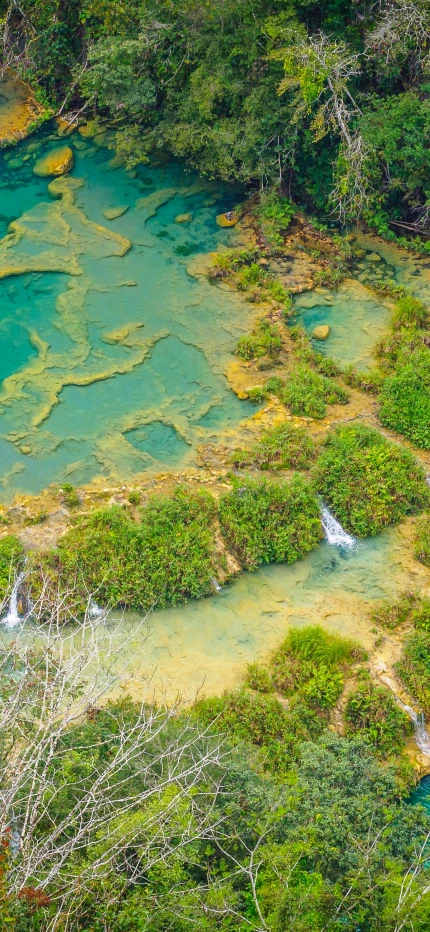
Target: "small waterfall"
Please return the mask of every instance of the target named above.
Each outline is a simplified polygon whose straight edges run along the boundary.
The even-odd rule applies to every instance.
[[[89,607],[89,614],[91,618],[97,618],[103,616],[104,612],[104,609],[97,604],[94,600],[92,600]]]
[[[213,585],[216,592],[222,592],[223,590],[222,585],[221,587],[215,578],[216,577],[211,577],[211,581]]]
[[[20,600],[19,592],[21,585],[25,578],[25,573],[23,570],[17,577],[14,584],[10,598],[9,607],[7,615],[2,618],[1,621],[6,627],[13,628],[20,622],[19,605],[19,598]]]
[[[396,697],[397,701],[413,722],[415,730],[415,738],[418,748],[425,754],[430,756],[430,736],[427,731],[425,725],[425,719],[424,714],[421,710],[417,711],[406,704],[397,696]]]
[[[345,532],[340,523],[335,518],[324,504],[321,504],[321,520],[325,536],[328,544],[351,549],[355,546],[356,542],[355,538]]]

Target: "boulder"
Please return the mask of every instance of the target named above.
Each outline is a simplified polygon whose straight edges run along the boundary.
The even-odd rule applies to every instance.
[[[183,214],[179,214],[174,218],[174,222],[179,224],[184,223],[188,223],[192,221],[193,217],[194,216],[190,213],[181,213]]]
[[[35,162],[33,169],[34,174],[41,177],[60,176],[69,172],[73,166],[73,150],[68,146],[62,146],[51,150],[50,152],[43,156]]]
[[[216,222],[218,226],[223,227],[231,227],[236,225],[239,219],[239,218],[232,210],[230,212],[218,215],[216,218]]]
[[[319,340],[325,340],[328,338],[330,331],[329,325],[317,325],[312,332],[312,338]]]
[[[105,218],[106,219],[111,221],[116,219],[120,217],[126,213],[129,208],[129,205],[122,206],[102,209],[102,213]]]
[[[370,252],[372,253],[368,253],[366,257],[368,261],[375,262],[380,262],[381,260],[381,256],[374,252]]]

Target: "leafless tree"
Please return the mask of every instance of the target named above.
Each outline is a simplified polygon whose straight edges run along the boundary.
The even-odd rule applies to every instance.
[[[430,38],[430,6],[427,0],[385,0],[379,4],[379,11],[376,18],[376,24],[367,36],[367,51],[372,55],[381,55],[388,61],[395,56],[403,49],[405,54],[412,50],[417,54],[420,62],[427,57]]]
[[[56,915],[48,921],[47,930],[70,928],[80,903],[89,895],[93,885],[115,875],[117,886],[136,883],[154,864],[184,855],[191,842],[214,832],[220,767],[224,753],[223,743],[177,714],[183,709],[179,701],[172,706],[142,703],[131,712],[128,706],[106,706],[106,697],[121,670],[119,655],[125,643],[90,599],[81,625],[64,623],[64,606],[57,612],[51,602],[41,614],[45,622],[35,631],[27,624],[16,632],[3,629],[0,645],[0,843],[8,849],[7,891],[18,896],[28,889],[45,892],[56,905]],[[113,726],[104,730],[102,756],[97,745],[89,746],[83,738],[83,726],[102,713]],[[84,773],[72,764],[83,750],[85,762]]]
[[[368,154],[368,148],[360,133],[353,125],[354,121],[360,114],[360,110],[349,88],[350,81],[359,74],[361,69],[360,56],[352,51],[344,43],[320,33],[305,38],[301,37],[290,48],[275,52],[275,57],[283,59],[286,75],[278,87],[278,93],[282,94],[291,89],[296,92],[293,102],[296,120],[303,118],[306,114],[314,113],[311,124],[316,142],[330,132],[335,132],[341,139],[341,150],[336,168],[338,180],[332,195],[332,202],[340,218],[351,216],[359,217],[369,198],[369,188],[364,169]]]

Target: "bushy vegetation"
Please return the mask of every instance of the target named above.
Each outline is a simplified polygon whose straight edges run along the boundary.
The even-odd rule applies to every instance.
[[[383,425],[404,435],[417,447],[426,449],[430,448],[430,354],[428,349],[430,318],[427,308],[417,299],[406,294],[397,300],[391,329],[387,336],[377,346],[377,354],[385,376],[381,388],[379,417]]]
[[[20,70],[48,98],[55,112],[65,98],[68,107],[114,126],[119,150],[131,166],[155,150],[166,149],[210,176],[288,190],[288,198],[272,202],[270,192],[262,203],[262,220],[266,239],[278,245],[292,216],[290,195],[328,214],[334,209],[347,219],[360,214],[381,233],[392,236],[391,218],[415,224],[425,217],[428,190],[430,122],[426,86],[428,12],[425,0],[413,0],[412,13],[408,4],[365,5],[358,16],[354,4],[332,0],[319,4],[311,0],[292,0],[284,10],[273,0],[232,0],[217,7],[181,0],[173,5],[152,0],[77,0],[58,15],[55,0],[28,0],[17,8],[2,0],[2,61]]]
[[[242,566],[248,569],[255,569],[263,563],[276,562],[293,562],[305,555],[316,546],[321,538],[321,528],[318,503],[315,495],[309,485],[298,475],[289,482],[279,482],[269,479],[236,479],[232,490],[221,497],[219,504],[219,517],[222,531],[228,547],[237,557]]]
[[[412,733],[413,729],[412,723],[408,715],[399,707],[390,691],[382,686],[377,686],[372,683],[368,675],[362,675],[359,687],[349,694],[345,710],[345,718],[348,732],[359,735],[376,747],[383,754],[390,754],[400,751],[404,743],[406,737]]]
[[[294,416],[310,417],[319,419],[325,416],[328,404],[347,404],[349,399],[346,391],[339,385],[331,379],[315,371],[305,364],[298,364],[289,374],[280,394],[280,398]]]
[[[75,526],[61,538],[57,552],[50,557],[51,565],[59,575],[65,589],[73,583],[85,601],[91,593],[105,605],[122,605],[137,609],[148,609],[153,606],[160,607],[199,597],[211,591],[214,572],[214,539],[211,526],[215,513],[215,501],[206,493],[193,493],[179,487],[173,496],[155,498],[142,510],[140,522],[134,522],[125,510],[117,506],[100,510],[79,518]]]
[[[412,632],[405,641],[401,660],[396,664],[396,671],[410,695],[414,698],[421,707],[426,715],[430,716],[430,625],[424,629]]]
[[[255,466],[263,470],[269,469],[273,470],[286,469],[308,469],[315,457],[315,445],[312,439],[304,429],[287,421],[272,428],[262,435],[261,439],[248,449],[242,449],[238,448],[233,451],[230,458],[232,463],[237,467]]]
[[[429,489],[426,483],[424,472],[409,451],[387,441],[378,431],[363,425],[346,425],[328,435],[324,449],[316,464],[314,477],[317,490],[346,530],[360,537],[375,535],[388,525],[397,523],[406,515],[418,513],[427,507],[429,502]]]
[[[276,328],[270,322],[263,318],[258,323],[250,335],[241,336],[238,342],[236,351],[237,355],[246,360],[257,359],[267,355],[272,358],[276,358],[282,350],[282,340]],[[260,269],[257,265],[255,269]]]
[[[23,563],[24,553],[23,546],[15,535],[8,535],[0,538],[0,603],[5,596],[13,583],[15,576],[21,568]]]
[[[430,513],[425,514],[418,520],[416,529],[415,550],[415,554],[418,560],[426,566],[430,566]]]

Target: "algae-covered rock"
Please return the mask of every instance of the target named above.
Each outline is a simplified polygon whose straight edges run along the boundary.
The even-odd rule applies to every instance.
[[[106,219],[111,221],[116,219],[120,217],[126,213],[129,208],[129,205],[122,206],[102,209],[102,213],[105,218]]]
[[[192,213],[181,213],[183,214],[179,214],[174,218],[174,222],[179,224],[188,223],[192,221],[193,217]]]
[[[330,331],[329,325],[317,325],[312,332],[312,337],[316,339],[324,341],[328,338]]]
[[[239,219],[239,217],[233,212],[235,211],[231,211],[226,213],[218,215],[216,219],[217,225],[221,227],[232,227],[236,225]]]
[[[19,158],[13,158],[9,160],[8,164],[9,168],[14,169],[19,169],[23,166],[23,161]]]
[[[41,177],[58,176],[63,175],[70,171],[73,166],[73,150],[68,146],[62,146],[54,149],[36,161],[33,170],[34,174]]]

